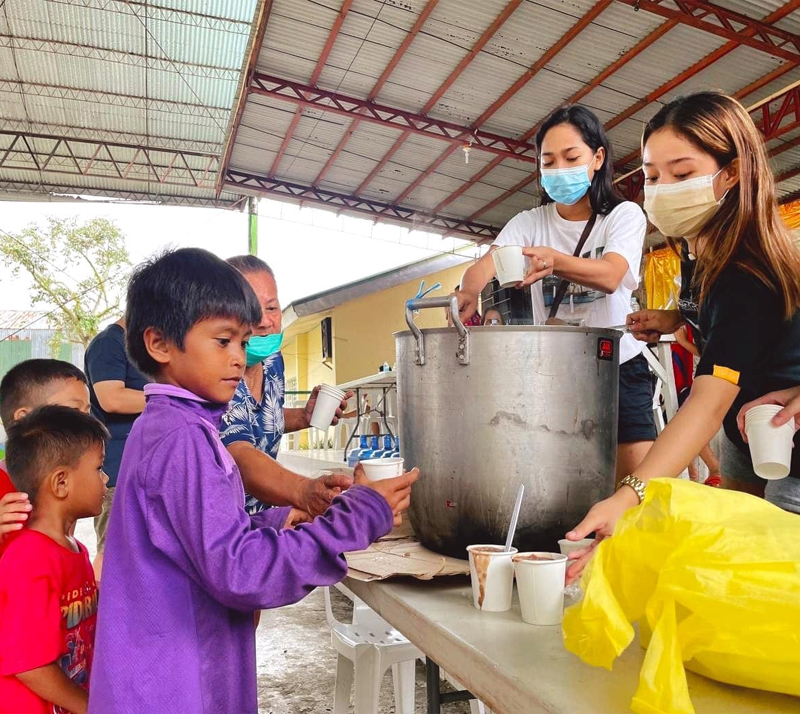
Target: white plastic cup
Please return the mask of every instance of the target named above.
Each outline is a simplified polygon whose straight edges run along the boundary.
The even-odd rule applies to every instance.
[[[547,626],[560,624],[563,617],[563,609],[567,555],[541,552],[529,552],[516,555],[513,559],[522,616],[523,621],[529,624]]]
[[[404,458],[391,458],[369,459],[360,462],[364,469],[366,477],[370,481],[378,481],[396,477],[402,475],[403,471]]]
[[[510,609],[513,589],[514,567],[511,559],[517,552],[517,548],[513,548],[508,552],[504,552],[504,545],[468,545],[469,561],[474,607],[485,612],[504,612]]]
[[[500,247],[491,253],[495,268],[498,282],[502,288],[514,286],[523,280],[525,276],[525,258],[523,255],[521,246],[512,245]]]
[[[579,549],[587,547],[593,543],[595,539],[593,538],[588,538],[577,541],[571,541],[567,539],[562,539],[558,541],[561,554],[567,556],[572,552]]]
[[[314,410],[309,425],[326,432],[335,418],[336,412],[345,396],[346,393],[332,386],[322,384],[320,388]]]
[[[745,430],[747,435],[754,471],[760,477],[769,480],[778,480],[788,476],[791,468],[792,447],[795,429],[792,421],[779,427],[772,425],[772,419],[784,408],[778,405],[762,405],[750,409],[745,416]]]

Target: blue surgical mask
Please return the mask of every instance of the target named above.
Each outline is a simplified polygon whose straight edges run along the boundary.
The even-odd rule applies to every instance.
[[[251,336],[246,347],[246,365],[250,367],[264,360],[277,352],[281,349],[283,338],[283,332],[261,336]]]
[[[561,169],[541,169],[541,185],[551,199],[557,203],[568,205],[573,205],[583,198],[591,184],[588,174],[589,165]]]

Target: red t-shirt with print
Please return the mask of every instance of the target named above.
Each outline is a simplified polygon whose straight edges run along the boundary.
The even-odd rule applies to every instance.
[[[39,531],[24,529],[9,545],[0,562],[0,708],[0,714],[62,714],[62,709],[44,700],[23,685],[15,675],[56,662],[74,683],[88,690],[95,636],[97,605],[97,588],[93,570],[86,547],[78,542],[79,552],[73,552]]]

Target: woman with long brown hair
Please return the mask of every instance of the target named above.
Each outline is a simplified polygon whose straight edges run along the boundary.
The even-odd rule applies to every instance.
[[[719,93],[703,92],[675,100],[661,109],[646,125],[641,143],[645,178],[645,210],[649,218],[682,256],[682,285],[679,310],[645,310],[630,315],[627,322],[636,338],[650,343],[688,323],[700,340],[701,359],[689,398],[657,440],[638,468],[623,480],[616,494],[595,505],[567,538],[578,541],[595,531],[596,543],[612,533],[617,520],[629,508],[639,504],[649,478],[678,476],[724,424],[726,436],[722,451],[722,471],[726,487],[764,495],[764,482],[753,474],[748,453],[735,421],[741,405],[767,392],[800,384],[800,258],[780,217],[775,196],[775,186],[763,140],[747,111],[735,100]],[[800,448],[795,448],[790,484],[800,496]],[[579,575],[592,550],[584,548],[568,572],[570,582]],[[799,510],[800,499],[785,498],[785,484],[781,498],[769,499],[790,510]]]

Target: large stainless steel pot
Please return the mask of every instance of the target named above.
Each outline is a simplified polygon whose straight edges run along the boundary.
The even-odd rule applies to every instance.
[[[469,543],[503,543],[520,482],[527,487],[515,543],[520,549],[557,550],[556,541],[583,518],[590,506],[613,492],[618,409],[619,331],[586,328],[517,326],[464,328],[457,317],[457,303],[453,297],[410,301],[405,308],[410,331],[395,333],[397,353],[399,429],[402,453],[408,467],[419,466],[422,476],[414,488],[409,516],[417,534],[426,547],[462,558]],[[413,322],[414,310],[445,307],[452,311],[454,328],[420,330]]]

